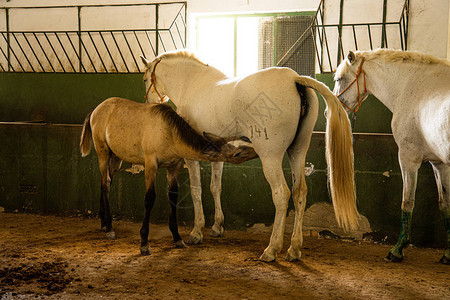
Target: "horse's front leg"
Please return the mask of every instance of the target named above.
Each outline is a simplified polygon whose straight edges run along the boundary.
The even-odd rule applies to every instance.
[[[270,243],[260,258],[260,260],[268,262],[275,260],[282,247],[288,203],[290,196],[290,192],[283,173],[282,166],[282,160],[283,156],[280,157],[265,159],[261,156],[261,160],[264,174],[272,190],[272,197],[275,208],[276,209],[274,223]]]
[[[444,217],[444,223],[447,234],[447,242],[446,249],[442,257],[439,262],[443,264],[450,265],[450,165],[441,163],[432,163],[434,173],[438,189],[439,201],[439,207]]]
[[[185,248],[186,246],[180,235],[179,236],[178,227],[176,210],[178,199],[178,183],[177,179],[182,165],[184,160],[180,160],[174,167],[168,168],[167,172],[168,192],[168,196],[171,208],[171,213],[169,219],[169,227],[173,236],[174,242],[175,247],[180,248]]]
[[[417,180],[418,170],[420,166],[419,160],[411,160],[411,156],[403,152],[400,147],[399,154],[399,160],[403,181],[402,205],[401,220],[401,226],[398,241],[394,247],[389,252],[385,260],[393,262],[401,262],[403,258],[403,249],[410,244],[410,240],[412,213],[414,208],[416,185],[417,187]]]
[[[150,214],[155,202],[156,196],[155,189],[155,185],[157,169],[157,164],[152,160],[146,158],[145,165],[145,181],[146,185],[145,204],[145,209],[144,218],[141,229],[140,228],[141,242],[140,251],[142,255],[150,255],[150,248],[148,244],[149,224]]]
[[[214,199],[215,207],[215,215],[214,224],[211,231],[210,236],[217,237],[222,236],[224,231],[223,225],[224,223],[224,216],[222,211],[221,202],[222,182],[223,162],[211,162],[211,180],[210,189]]]
[[[194,227],[187,242],[189,244],[198,244],[202,243],[203,239],[202,229],[204,228],[205,224],[201,195],[201,182],[200,165],[198,161],[185,160],[189,173],[191,193],[192,198],[194,207],[194,216],[195,214],[194,223]]]

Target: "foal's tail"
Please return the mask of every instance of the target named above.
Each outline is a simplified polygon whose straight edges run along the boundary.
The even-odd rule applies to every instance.
[[[298,76],[296,82],[304,86],[309,87],[319,92],[325,100],[327,105],[326,149],[326,157],[329,168],[328,169],[329,183],[336,217],[339,224],[345,229],[355,230],[358,225],[357,217],[358,213],[356,206],[356,198],[354,176],[354,164],[351,127],[347,114],[336,97],[324,84],[309,77]]]
[[[83,158],[89,154],[91,150],[92,138],[92,133],[90,123],[90,119],[92,114],[92,110],[86,117],[84,122],[81,136],[80,147],[81,153]]]

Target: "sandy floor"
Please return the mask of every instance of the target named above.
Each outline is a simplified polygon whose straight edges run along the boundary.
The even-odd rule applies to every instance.
[[[257,259],[269,241],[270,231],[226,231],[224,238],[209,238],[205,230],[205,239],[203,244],[182,249],[173,249],[170,232],[166,226],[150,226],[150,243],[152,255],[143,257],[139,253],[139,224],[123,221],[113,222],[118,237],[115,241],[104,240],[104,233],[99,231],[99,220],[19,214],[0,213],[0,299],[54,298],[75,299],[95,298],[112,299],[307,299],[315,298],[326,299],[450,299],[450,267],[437,263],[443,253],[443,249],[431,249],[407,248],[405,260],[400,264],[387,263],[382,260],[391,246],[362,242],[305,237],[302,261],[294,263],[285,262],[284,257],[290,240],[285,238],[285,246],[277,262],[264,264]],[[191,228],[181,227],[181,234],[186,239]]]

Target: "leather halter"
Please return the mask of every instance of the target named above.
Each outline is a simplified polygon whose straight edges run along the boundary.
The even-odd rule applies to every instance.
[[[362,70],[362,67],[365,60],[363,57],[362,60],[357,70],[356,77],[342,92],[337,95],[338,98],[345,92],[356,82],[358,98],[358,102],[354,109],[353,109],[346,105],[343,101],[339,100],[343,106],[354,113],[356,113],[359,109],[364,99],[360,95],[359,84],[358,79],[360,74],[363,74],[364,92],[365,93],[367,93],[366,84],[366,79],[364,70]]]
[[[146,92],[145,97],[147,103],[149,102],[148,97],[148,95],[150,91],[151,88],[152,92],[156,92],[160,99],[160,103],[164,103],[167,96],[166,95],[162,96],[161,95],[158,91],[156,87],[156,80],[155,73],[156,67],[159,63],[162,60],[158,60],[155,64],[153,68],[153,70],[151,74],[151,83]]]

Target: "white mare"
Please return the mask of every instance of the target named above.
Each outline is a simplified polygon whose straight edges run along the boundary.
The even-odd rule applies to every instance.
[[[429,161],[433,168],[438,189],[440,210],[444,213],[447,235],[447,245],[450,241],[450,90],[450,62],[416,52],[407,52],[392,50],[381,49],[373,51],[349,53],[346,59],[340,64],[335,75],[336,84],[334,92],[349,110],[357,111],[362,101],[371,93],[378,99],[393,113],[391,125],[394,138],[399,148],[398,156],[403,179],[402,212],[401,230],[398,242],[390,251],[386,259],[392,261],[401,261],[403,257],[403,248],[409,243],[412,213],[414,206],[418,170],[423,161]],[[440,262],[448,264],[450,257],[450,251],[448,246]]]
[[[325,85],[311,78],[300,76],[289,68],[269,68],[240,79],[236,78],[228,78],[220,71],[203,63],[186,51],[178,51],[160,55],[151,62],[142,58],[147,67],[144,78],[150,103],[163,101],[164,96],[168,96],[177,107],[177,111],[192,127],[201,132],[206,130],[221,137],[230,133],[249,136],[255,151],[261,159],[264,174],[271,188],[273,201],[276,210],[272,235],[268,246],[261,257],[263,261],[274,261],[282,247],[288,201],[291,195],[284,177],[282,167],[283,156],[287,151],[292,171],[293,187],[293,200],[295,208],[295,220],[291,243],[286,259],[291,261],[300,259],[302,240],[302,222],[306,199],[307,190],[304,171],[305,158],[318,112],[318,100],[313,88],[323,95],[328,106],[327,141],[327,158],[330,170],[330,187],[337,219],[345,228],[355,228],[357,224],[357,214],[354,185],[353,152],[349,120],[338,100]],[[195,224],[188,243],[198,243],[202,241],[202,229],[205,224],[201,200],[200,169],[198,162],[187,161],[195,213]],[[214,229],[217,235],[222,234],[223,216],[220,205],[221,179],[223,164],[212,164],[212,179],[211,188],[215,201],[216,209]]]

